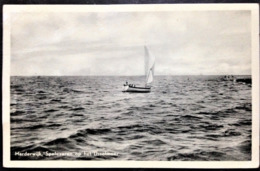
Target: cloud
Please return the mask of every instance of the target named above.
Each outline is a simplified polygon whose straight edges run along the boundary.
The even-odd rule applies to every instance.
[[[148,44],[152,52],[156,57],[156,68],[155,73],[160,75],[173,74],[250,74],[251,58],[251,44],[250,11],[179,11],[173,12],[117,12],[97,13],[93,12],[77,13],[63,13],[59,12],[47,13],[13,13],[11,17],[11,75],[143,75],[144,71],[144,52],[143,45]]]

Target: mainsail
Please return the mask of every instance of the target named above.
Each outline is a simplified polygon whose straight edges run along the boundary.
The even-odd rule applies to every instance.
[[[153,81],[154,72],[155,62],[155,57],[151,54],[146,46],[144,47],[145,49],[145,68],[146,80],[146,84],[144,85],[149,86]]]
[[[140,93],[147,93],[151,92],[151,84],[153,81],[154,71],[155,61],[155,57],[151,54],[146,46],[144,47],[145,55],[145,70],[146,78],[145,87],[140,87],[136,86],[133,84],[128,84],[128,82],[125,83],[124,86],[123,92]]]

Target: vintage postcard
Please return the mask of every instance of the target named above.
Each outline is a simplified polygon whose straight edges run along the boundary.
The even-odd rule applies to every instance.
[[[5,5],[3,9],[4,47],[3,60],[3,150],[4,167],[48,167],[155,168],[253,168],[259,166],[259,9],[258,4],[164,5]]]

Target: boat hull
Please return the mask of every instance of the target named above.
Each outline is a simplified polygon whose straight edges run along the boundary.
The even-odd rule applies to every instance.
[[[151,90],[151,88],[141,87],[134,87],[124,86],[123,92],[139,93],[149,93]]]

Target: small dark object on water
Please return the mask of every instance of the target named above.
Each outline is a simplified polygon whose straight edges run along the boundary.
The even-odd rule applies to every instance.
[[[252,82],[251,78],[241,78],[239,79],[240,78],[236,79],[236,82],[243,82],[244,83],[251,84]]]

